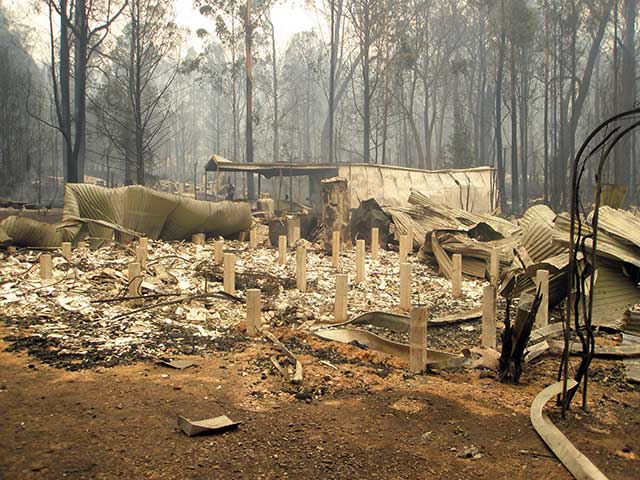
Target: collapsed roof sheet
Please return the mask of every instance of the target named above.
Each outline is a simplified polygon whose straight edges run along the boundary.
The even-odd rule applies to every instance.
[[[509,221],[496,216],[485,214],[479,214],[441,204],[434,201],[421,191],[412,188],[408,202],[420,208],[417,212],[418,221],[426,227],[427,233],[435,229],[442,228],[460,229],[472,227],[482,222],[486,223],[505,238],[521,231],[520,227],[514,224]]]
[[[597,254],[602,257],[624,262],[629,263],[640,268],[640,248],[625,238],[621,240],[617,233],[613,235],[609,233],[606,228],[599,228],[597,240]],[[569,246],[570,226],[571,219],[567,213],[563,213],[557,216],[552,234],[553,236],[553,241],[565,246]],[[613,219],[606,219],[604,223],[611,228],[615,224],[615,229],[620,233],[634,228],[634,224],[622,222],[618,223]],[[592,252],[593,246],[593,242],[592,238],[586,238],[584,243],[587,250]],[[586,235],[592,235],[592,229],[590,225],[583,224],[582,227]],[[635,239],[636,234],[631,233],[625,234],[632,239]],[[604,217],[607,218],[608,213],[605,209]],[[636,218],[631,215],[630,218]]]
[[[200,201],[157,191],[138,185],[111,189],[85,184],[67,184],[65,190],[65,204],[62,222],[52,225],[20,217],[7,217],[0,225],[12,239],[14,244],[23,246],[46,247],[59,246],[62,241],[76,241],[88,236],[99,239],[112,239],[115,231],[119,235],[145,235],[152,239],[175,240],[188,238],[194,233],[230,235],[250,228],[252,219],[248,203]]]
[[[555,219],[556,215],[548,206],[543,204],[539,205],[534,205],[527,209],[522,218],[518,220],[518,223],[522,228],[526,232],[532,225],[541,223],[552,226]]]
[[[602,230],[606,231],[609,235],[628,245],[632,245],[640,248],[640,217],[624,210],[616,209],[606,206],[602,206],[599,211],[598,223],[598,227]],[[591,222],[592,216],[589,219]]]
[[[593,325],[614,325],[619,326],[622,322],[626,311],[635,304],[640,303],[640,289],[636,286],[632,280],[625,276],[619,264],[607,262],[597,267],[594,288],[592,318]]]

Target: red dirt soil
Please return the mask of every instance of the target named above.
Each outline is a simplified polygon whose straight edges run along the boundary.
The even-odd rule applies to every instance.
[[[0,477],[10,479],[86,479],[147,478],[153,479],[322,478],[416,478],[572,478],[536,435],[529,421],[529,407],[535,395],[551,377],[557,361],[550,358],[524,371],[523,386],[502,385],[476,371],[411,376],[405,370],[383,363],[388,357],[361,362],[362,352],[355,347],[339,346],[340,353],[354,362],[328,365],[309,355],[300,355],[306,374],[302,387],[291,386],[269,367],[269,356],[275,353],[269,344],[258,342],[233,353],[212,352],[204,357],[186,357],[198,366],[179,371],[144,362],[124,367],[68,372],[40,364],[25,354],[0,352]],[[640,461],[619,454],[625,447],[637,455],[640,421],[637,390],[594,387],[592,391],[592,415],[577,410],[558,425],[609,478],[640,479]],[[244,423],[235,432],[187,438],[176,426],[177,413],[196,420],[225,414]],[[473,445],[480,450],[479,458],[461,458],[457,455]],[[315,349],[331,345],[308,338],[308,345]],[[595,368],[606,372],[610,364],[595,362]]]

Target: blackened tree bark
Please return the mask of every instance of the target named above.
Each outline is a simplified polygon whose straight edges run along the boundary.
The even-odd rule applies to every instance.
[[[624,30],[622,41],[622,57],[621,88],[617,108],[618,112],[631,109],[634,105],[636,98],[636,70],[635,47],[635,26],[637,15],[637,0],[624,0],[623,7]],[[635,188],[635,181],[632,177],[632,160],[633,156],[631,135],[627,135],[620,141],[615,153],[615,184],[627,186],[629,190]],[[628,199],[632,198],[633,192],[629,191]]]
[[[504,23],[505,9],[504,0],[501,0],[501,13],[500,38],[498,52],[496,79],[495,104],[495,132],[496,152],[497,186],[500,210],[506,212],[505,173],[504,168],[502,146],[502,112],[501,108],[502,98],[502,86],[504,74],[504,59],[506,44],[506,35]]]
[[[86,148],[86,89],[88,65],[92,55],[102,44],[111,25],[124,10],[126,1],[116,10],[112,0],[107,0],[105,5],[101,5],[105,18],[104,23],[91,28],[88,20],[91,13],[95,12],[97,17],[98,6],[83,0],[72,2],[65,0],[47,0],[49,11],[51,61],[51,70],[57,121],[56,127],[64,138],[63,150],[65,167],[65,178],[67,182],[75,183],[84,181],[85,154]],[[60,40],[57,52],[54,34],[54,11],[60,21]],[[71,89],[73,85],[73,104],[71,100]],[[74,60],[71,66],[72,51]]]
[[[253,38],[253,22],[251,16],[252,4],[252,0],[247,0],[246,6],[245,29],[245,63],[246,77],[245,81],[246,91],[246,129],[245,133],[246,149],[246,163],[253,163],[254,159],[253,124],[253,60],[252,56]],[[256,195],[253,174],[247,172],[247,184],[248,196],[250,200],[256,200]]]
[[[517,138],[518,138],[517,119],[517,98],[516,94],[518,77],[517,78],[516,55],[516,49],[514,40],[512,37],[510,51],[510,102],[511,134],[511,196],[512,202],[511,209],[513,213],[518,213],[520,204],[519,189],[518,149]]]

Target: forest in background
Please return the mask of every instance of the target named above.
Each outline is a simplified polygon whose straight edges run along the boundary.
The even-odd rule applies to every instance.
[[[317,0],[305,4],[320,20],[315,28],[293,34],[286,45],[277,47],[277,26],[270,16],[276,2],[268,0],[193,0],[193,6],[211,27],[195,31],[200,41],[197,47],[188,41],[190,32],[176,23],[176,3],[170,0],[25,0],[48,24],[48,44],[0,5],[0,194],[46,205],[61,200],[62,192],[42,198],[42,183],[59,177],[74,183],[89,175],[103,179],[106,185],[153,184],[162,178],[191,183],[213,152],[235,161],[338,162],[374,163],[428,169],[459,168],[494,165],[502,212],[518,214],[533,202],[544,201],[557,210],[566,209],[570,190],[567,186],[570,163],[585,136],[604,119],[635,106],[637,83],[637,0]],[[638,144],[635,134],[627,136],[616,149],[605,182],[627,186],[627,203],[638,204]],[[249,182],[248,195],[256,194]]]

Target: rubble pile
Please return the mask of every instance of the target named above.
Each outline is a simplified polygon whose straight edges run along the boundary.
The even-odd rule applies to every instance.
[[[26,351],[43,361],[63,368],[78,369],[99,365],[108,366],[175,355],[241,348],[246,336],[241,332],[246,313],[244,297],[246,288],[260,288],[263,293],[262,321],[269,326],[287,325],[306,330],[318,325],[333,322],[335,274],[355,272],[355,253],[350,250],[341,252],[340,265],[337,270],[331,266],[331,257],[302,239],[307,245],[307,293],[299,292],[295,286],[295,255],[289,249],[286,265],[277,265],[277,250],[266,248],[248,249],[247,242],[225,241],[225,251],[236,254],[236,295],[226,295],[222,290],[222,266],[215,265],[213,242],[203,245],[181,242],[149,241],[149,252],[141,286],[142,304],[127,299],[128,280],[127,267],[134,257],[134,250],[116,242],[96,250],[81,248],[74,249],[70,263],[57,253],[53,259],[53,279],[40,280],[38,262],[40,251],[26,250],[5,256],[0,274],[0,320],[7,326],[9,349]],[[348,315],[352,317],[368,311],[379,310],[399,313],[399,265],[397,252],[380,251],[379,260],[373,261],[367,256],[367,275],[363,282],[355,283],[351,275],[348,296]],[[429,267],[410,256],[413,272],[413,303],[429,306],[432,318],[480,308],[482,281],[476,280],[463,281],[463,298],[452,299],[450,281],[438,275]],[[456,352],[467,346],[469,333],[454,325],[444,346]]]
[[[497,252],[501,269],[500,293],[505,297],[517,298],[524,293],[532,293],[535,289],[534,280],[539,269],[549,270],[549,305],[551,310],[566,299],[568,282],[570,219],[566,213],[557,215],[546,205],[537,205],[528,209],[522,217],[512,222],[496,216],[475,214],[436,203],[420,192],[412,188],[406,208],[381,206],[371,199],[366,201],[353,213],[351,225],[359,236],[366,222],[375,222],[380,228],[382,237],[397,241],[400,235],[410,233],[423,261],[436,261],[440,272],[450,279],[453,267],[452,254],[461,254],[463,259],[462,270],[465,275],[482,279],[487,278],[492,250]],[[596,250],[595,283],[593,301],[593,324],[620,327],[625,311],[632,305],[640,302],[640,215],[603,205],[599,212],[599,232]],[[589,273],[594,270],[590,258],[581,258],[579,267]],[[591,232],[592,213],[582,226],[583,231]],[[589,257],[593,247],[589,238],[585,245]]]

